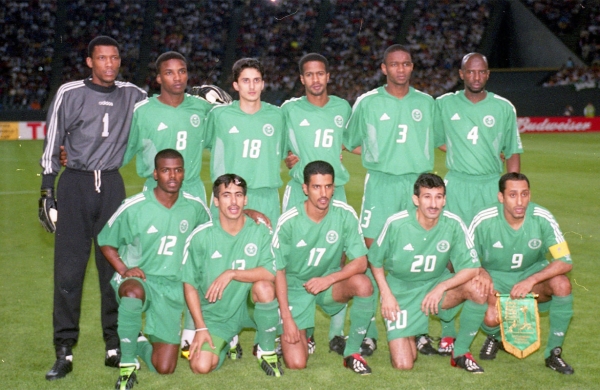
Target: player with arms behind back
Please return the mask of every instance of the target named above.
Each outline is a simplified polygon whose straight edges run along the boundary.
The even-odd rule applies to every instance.
[[[500,203],[483,210],[475,216],[470,228],[475,240],[476,247],[481,256],[482,266],[493,282],[493,288],[489,290],[488,310],[483,327],[488,336],[480,352],[480,358],[488,360],[495,359],[498,349],[502,349],[495,292],[510,294],[513,299],[523,298],[530,293],[539,294],[538,300],[540,312],[549,310],[550,330],[544,355],[546,367],[564,374],[574,374],[574,369],[562,359],[562,346],[573,312],[573,299],[570,282],[566,275],[572,268],[572,260],[568,246],[556,220],[548,210],[530,201],[531,195],[528,178],[524,174],[511,172],[502,176],[499,182],[498,199]],[[549,251],[553,259],[549,264],[545,257]]]

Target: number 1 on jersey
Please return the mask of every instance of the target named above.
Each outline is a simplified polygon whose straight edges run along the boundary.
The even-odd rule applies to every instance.
[[[108,137],[109,135],[109,114],[107,113],[105,113],[102,120],[103,124],[103,128],[102,137]]]

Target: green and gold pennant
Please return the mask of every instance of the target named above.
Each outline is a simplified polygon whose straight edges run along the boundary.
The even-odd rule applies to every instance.
[[[511,299],[509,294],[497,294],[497,306],[500,323],[503,344],[506,351],[521,359],[526,357],[536,351],[540,346],[540,336],[539,313],[536,299],[537,295],[529,294],[524,298],[520,299]]]

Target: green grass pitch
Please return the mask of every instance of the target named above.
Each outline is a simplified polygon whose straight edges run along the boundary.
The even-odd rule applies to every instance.
[[[378,318],[380,337],[379,348],[368,361],[374,373],[367,377],[360,377],[343,368],[341,357],[328,352],[327,339],[328,321],[323,313],[317,315],[317,351],[310,359],[306,370],[299,372],[287,370],[281,379],[266,377],[251,354],[253,332],[242,332],[244,356],[240,361],[227,361],[221,369],[207,376],[193,376],[183,359],[174,375],[160,376],[141,368],[137,388],[142,389],[243,389],[283,388],[294,389],[354,389],[377,388],[429,389],[454,387],[479,389],[502,388],[533,388],[580,389],[598,388],[600,379],[596,346],[599,322],[595,320],[600,301],[597,279],[600,274],[598,255],[600,251],[600,133],[523,135],[525,153],[522,157],[522,169],[531,179],[533,200],[553,211],[567,239],[574,259],[574,270],[570,273],[575,299],[575,312],[564,346],[563,358],[575,368],[575,375],[565,377],[544,367],[543,356],[548,327],[548,316],[542,315],[542,348],[522,361],[501,352],[494,362],[480,362],[486,371],[475,376],[449,366],[449,358],[420,356],[411,372],[399,372],[391,369],[382,321]],[[40,183],[38,162],[42,149],[41,141],[0,141],[0,160],[3,166],[0,184],[0,253],[1,271],[0,296],[0,387],[8,389],[80,389],[113,388],[118,375],[117,370],[104,367],[99,312],[98,282],[93,260],[88,268],[84,289],[80,341],[74,352],[74,371],[61,381],[48,382],[43,377],[54,361],[52,337],[53,236],[45,232],[38,223],[36,214]],[[353,176],[346,189],[350,205],[360,210],[364,173],[359,157],[344,153],[344,161]],[[130,164],[122,170],[129,196],[139,191],[143,181],[136,176],[134,166]],[[436,153],[436,172],[442,175],[446,173],[442,152]],[[472,351],[476,357],[484,339],[480,332],[472,346]],[[439,336],[439,323],[431,321],[431,334]],[[203,177],[208,182],[208,167],[205,163]],[[282,177],[287,181],[287,170],[282,168]]]

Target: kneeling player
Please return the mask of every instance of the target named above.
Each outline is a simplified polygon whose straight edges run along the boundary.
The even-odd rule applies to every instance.
[[[193,227],[210,220],[209,211],[201,200],[180,190],[184,175],[183,158],[178,151],[167,149],[156,154],[154,176],[158,186],[125,200],[97,237],[103,253],[116,271],[111,283],[116,290],[119,303],[118,320],[118,332],[121,350],[120,375],[115,388],[130,389],[137,382],[135,374],[140,365],[136,357],[140,356],[151,370],[163,374],[173,373],[176,367],[179,345],[181,314],[184,308],[184,299],[181,278],[181,266],[185,241]],[[143,336],[138,337],[142,328],[142,312],[146,314],[145,332],[149,337],[152,344]]]
[[[351,326],[344,352],[344,365],[358,374],[368,374],[372,371],[360,354],[360,347],[374,311],[374,298],[372,285],[368,277],[364,275],[367,265],[366,255],[367,251],[355,211],[346,203],[339,201],[330,202],[334,189],[334,169],[328,162],[314,161],[305,166],[303,190],[309,199],[290,209],[280,217],[273,240],[273,248],[276,259],[276,293],[281,307],[282,329],[280,329],[282,350],[286,366],[291,369],[302,369],[306,367],[308,356],[308,343],[305,330],[314,326],[316,303],[329,315],[334,315],[343,309],[349,300],[354,299],[350,312]],[[340,269],[340,261],[343,251],[351,261]]]
[[[183,266],[183,277],[186,301],[196,328],[196,333],[190,347],[189,359],[191,370],[195,373],[206,374],[220,367],[229,349],[229,343],[243,328],[252,327],[257,329],[257,355],[261,368],[270,376],[281,376],[283,371],[275,351],[276,328],[279,320],[278,307],[274,287],[274,261],[270,246],[271,237],[270,231],[264,224],[258,225],[242,212],[247,200],[246,193],[247,187],[244,179],[234,174],[226,174],[217,178],[213,186],[213,201],[219,212],[219,218],[198,227],[191,234],[186,245]],[[253,311],[253,320],[251,316],[249,311]]]
[[[413,203],[417,206],[415,211],[402,211],[391,216],[377,239],[370,248],[368,256],[373,274],[381,292],[381,311],[385,321],[392,364],[395,369],[411,370],[417,357],[415,335],[428,333],[428,314],[435,314],[446,320],[453,318],[461,307],[460,328],[451,360],[451,364],[472,373],[479,373],[484,371],[475,361],[468,350],[486,312],[486,295],[479,293],[472,279],[479,274],[480,264],[467,228],[459,217],[447,211],[441,211],[445,204],[445,184],[439,176],[432,174],[421,174],[414,185]],[[446,267],[450,260],[456,272],[451,274]]]
[[[480,358],[487,360],[494,359],[501,344],[495,293],[510,294],[513,299],[523,298],[530,293],[539,294],[538,300],[540,311],[549,310],[550,329],[546,349],[544,354],[546,366],[563,374],[574,374],[574,369],[561,358],[562,346],[573,312],[573,299],[570,282],[566,275],[573,267],[569,249],[557,222],[549,211],[530,201],[530,190],[528,178],[524,174],[516,173],[507,173],[500,178],[498,198],[501,204],[485,209],[476,215],[470,228],[473,235],[478,252],[482,254],[482,266],[492,279],[494,285],[490,292],[483,330],[489,335],[480,352]],[[550,264],[545,257],[549,250],[554,260]]]

